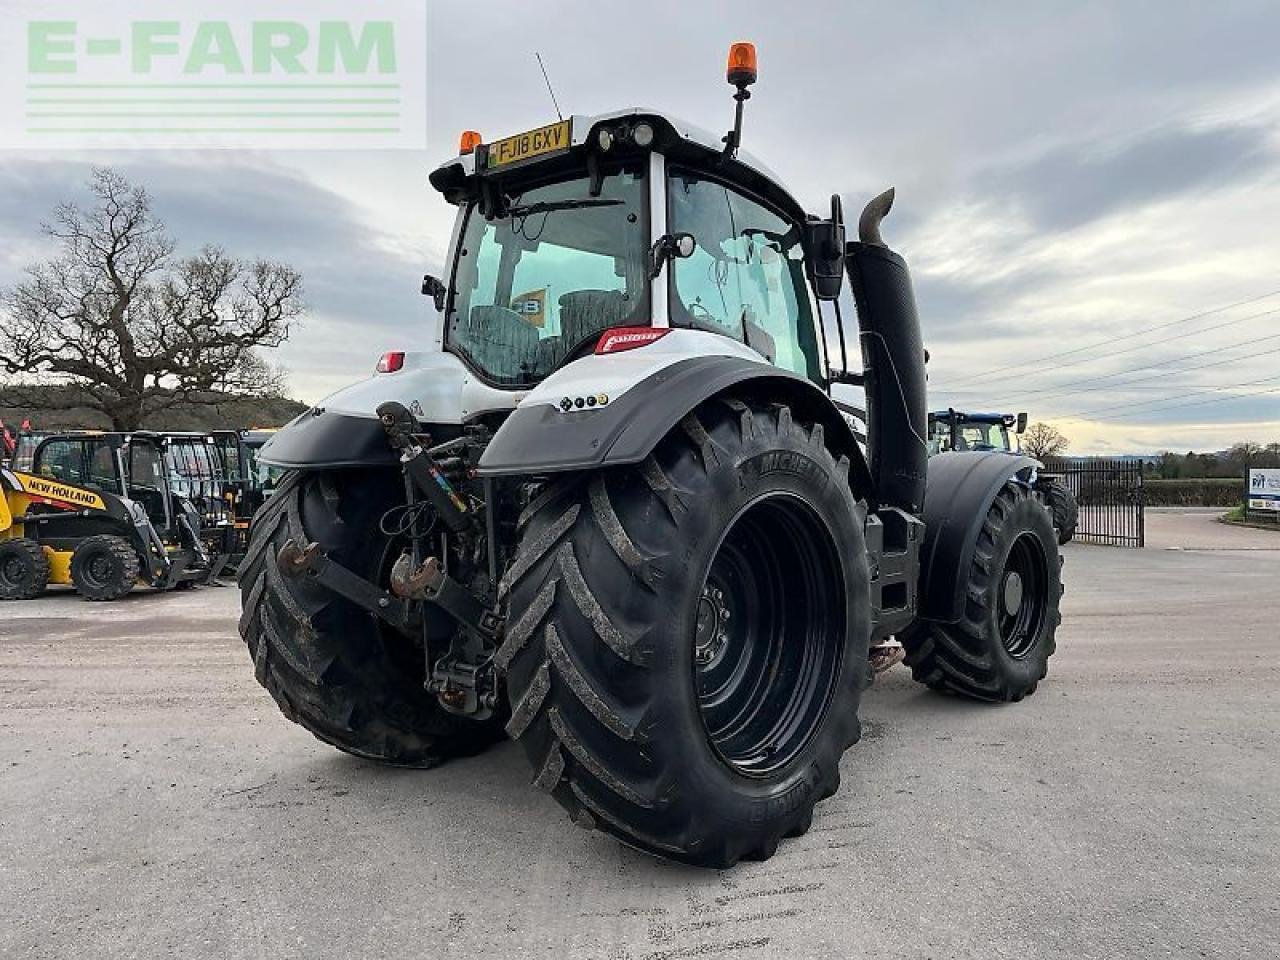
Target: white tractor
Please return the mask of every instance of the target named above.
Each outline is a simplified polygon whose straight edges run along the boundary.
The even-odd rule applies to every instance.
[[[991,701],[1020,701],[1045,677],[1059,619],[1060,561],[1051,516],[1034,494],[1035,460],[996,452],[928,455],[924,352],[906,263],[879,236],[892,191],[871,201],[849,243],[837,200],[826,218],[809,215],[763,164],[739,149],[743,104],[756,77],[754,47],[734,45],[727,76],[738,92],[735,127],[723,138],[647,108],[571,118],[493,143],[466,133],[461,152],[430,173],[430,184],[458,209],[445,276],[423,282],[439,313],[415,349],[384,356],[374,377],[336,393],[274,435],[258,460],[289,471],[256,518],[241,571],[242,632],[260,679],[286,715],[342,751],[394,764],[426,767],[511,736],[524,747],[536,786],[551,793],[576,822],[663,857],[717,867],[770,856],[783,838],[805,833],[815,804],[838,790],[840,756],[859,739],[858,700],[871,679],[869,653],[899,641],[916,679],[930,687]],[[840,358],[828,356],[821,311],[834,309],[846,275],[857,307],[862,362],[852,374]],[[833,382],[862,384],[867,397],[867,455],[829,392]]]

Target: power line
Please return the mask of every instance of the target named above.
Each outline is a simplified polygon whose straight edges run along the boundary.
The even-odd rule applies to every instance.
[[[1136,385],[1138,380],[1154,379],[1174,376],[1188,371],[1179,370],[1117,384],[1107,385],[1104,389],[1118,394],[1151,391],[1167,392],[1171,390],[1200,388],[1215,389],[1230,388],[1232,384],[1219,383],[1217,384],[1178,380],[1165,383]],[[946,397],[976,395],[986,397],[991,397],[990,391],[972,390],[941,391]],[[1280,348],[1270,351],[1266,351],[1249,357],[1248,360],[1274,353],[1280,353]],[[1230,360],[1204,366],[1214,366],[1226,362],[1237,362],[1236,357]],[[1074,391],[1062,391],[1069,394]],[[1201,368],[1189,368],[1193,370]]]
[[[1053,385],[1044,388],[1018,391],[1020,397],[1031,396],[1055,396],[1075,392],[1065,388],[1108,380],[1137,372],[1227,351],[1280,339],[1279,333],[1202,351],[1197,351],[1186,355],[1111,373],[1090,377]],[[1108,386],[1123,386],[1129,383],[1138,382],[1172,374],[1183,373],[1224,363],[1243,362],[1278,351],[1273,350],[1260,352],[1244,357],[1238,357],[1186,369],[1167,371]]]
[[[1254,353],[1246,357],[1232,357],[1170,371],[1163,371],[1114,384],[1107,385],[1105,389],[1125,390],[1139,383],[1202,370],[1229,364],[1252,361],[1261,357],[1280,354],[1280,347]],[[1046,390],[1020,391],[1020,396],[1036,394],[1046,397],[1077,392],[1065,389],[1046,388]],[[989,396],[988,391],[975,389],[956,391],[943,391],[949,395],[953,393],[964,394],[976,393]],[[1139,389],[1169,389],[1166,384],[1136,388]],[[1206,354],[1197,354],[1181,358],[1187,359]],[[1145,368],[1133,368],[1130,372],[1136,372]],[[1261,340],[1280,338],[1280,334],[1275,337],[1259,339]],[[1236,347],[1246,345],[1237,343]],[[1256,340],[1247,343],[1255,343],[1260,341]],[[1108,375],[1117,376],[1121,374]]]
[[[1136,416],[1141,416],[1152,413],[1158,413],[1167,410],[1199,406],[1232,401],[1269,394],[1280,393],[1280,387],[1274,387],[1226,397],[1220,397],[1188,403],[1179,402],[1170,404],[1167,406],[1140,412]],[[1092,422],[1125,419],[1135,416],[1135,413],[1117,415],[1092,418]]]
[[[1088,358],[1057,365],[1054,369],[1098,362],[1144,350],[1178,340],[1200,335],[1279,313],[1280,307],[1238,318],[1197,330],[1171,336],[1110,353],[1106,357]],[[1037,376],[1044,371],[1028,371],[1021,374],[1016,374],[1004,379],[1018,379],[1030,376]]]
[[[1093,344],[1043,356],[1029,360],[992,369],[960,379],[956,383],[964,383],[994,375],[1005,371],[1021,369],[1028,365],[1039,365],[1047,361],[1091,350],[1158,330],[1176,326],[1242,306],[1261,301],[1280,294],[1280,289],[1171,321],[1156,324],[1130,333],[1108,338]],[[1158,340],[1148,346],[1153,346],[1165,341]]]
[[[1217,387],[1210,387],[1181,394],[1174,394],[1169,396],[1141,401],[1096,408],[1075,413],[1063,415],[1059,419],[1086,418],[1093,414],[1163,403],[1172,400],[1201,395],[1265,383],[1270,383],[1280,379],[1280,375],[1274,375],[1249,381]]]

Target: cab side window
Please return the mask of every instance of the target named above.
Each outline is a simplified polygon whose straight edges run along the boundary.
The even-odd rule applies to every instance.
[[[672,233],[689,232],[698,243],[692,257],[673,260],[672,324],[722,333],[772,355],[773,363],[814,380],[821,380],[820,354],[816,339],[798,226],[764,206],[716,182],[693,173],[675,172],[669,180],[669,229]]]
[[[115,494],[121,493],[117,476],[113,449],[104,442],[75,439],[50,440],[37,450],[31,472],[45,478]]]
[[[89,481],[89,471],[83,442],[76,440],[54,440],[48,442],[37,451],[33,472],[41,477],[75,485],[83,485]]]

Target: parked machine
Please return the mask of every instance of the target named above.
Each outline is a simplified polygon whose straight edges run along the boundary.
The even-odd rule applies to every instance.
[[[1026,430],[1028,413],[969,413],[950,409],[929,413],[929,448],[931,454],[949,451],[984,450],[1008,453],[1021,453],[1017,440]],[[1068,543],[1074,536],[1078,525],[1079,513],[1078,503],[1063,475],[1039,470],[1035,476],[1034,490],[1051,511],[1060,544]]]
[[[472,132],[429,181],[459,212],[444,276],[423,282],[440,313],[414,349],[385,355],[374,377],[338,392],[290,423],[261,449],[259,461],[290,471],[257,516],[240,574],[243,634],[258,678],[289,717],[337,748],[369,759],[420,767],[479,750],[505,734],[521,743],[536,786],[551,793],[576,822],[663,857],[717,867],[771,856],[782,840],[808,830],[815,804],[838,789],[842,753],[859,739],[858,708],[873,646],[898,638],[916,679],[932,688],[990,701],[1020,701],[1045,678],[1059,620],[1060,558],[1050,515],[1033,491],[1034,459],[992,451],[928,454],[924,351],[906,262],[880,237],[892,190],[869,202],[849,243],[838,197],[825,217],[810,215],[765,166],[739,149],[744,105],[756,76],[754,47],[736,43],[728,61],[737,107],[734,128],[724,137],[648,109],[575,117],[488,144]],[[830,309],[845,343],[837,299],[846,275],[853,289],[863,362],[856,372],[827,354],[820,311]],[[828,393],[834,380],[863,384],[867,400],[868,455]]]
[[[276,432],[274,428],[218,430],[212,434],[219,453],[228,482],[223,496],[230,508],[235,530],[235,544],[229,564],[232,568],[236,567],[247,549],[249,529],[253,517],[266,501],[281,477],[282,470],[257,462],[258,451]]]
[[[44,436],[33,451],[29,471],[0,468],[0,600],[31,599],[43,592],[48,584],[70,584],[88,600],[116,600],[140,583],[167,591],[209,578],[219,563],[202,544],[199,514],[189,500],[174,491],[160,434],[71,432]]]
[[[997,413],[967,413],[950,408],[944,411],[936,411],[929,414],[930,453],[935,453],[956,450],[995,450],[1005,452],[1018,452],[1016,438],[1026,431],[1028,417],[1025,411],[1017,414]]]
[[[199,514],[201,537],[209,554],[218,559],[219,568],[210,572],[210,580],[223,572],[237,552],[238,533],[235,521],[234,501],[228,496],[235,490],[233,476],[225,465],[215,433],[192,431],[160,433],[160,438],[172,490],[191,504]]]

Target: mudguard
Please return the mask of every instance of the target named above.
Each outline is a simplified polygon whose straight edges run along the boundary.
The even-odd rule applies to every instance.
[[[387,443],[385,431],[376,417],[347,414],[316,407],[305,412],[286,425],[261,447],[257,459],[266,464],[285,469],[354,467],[359,466],[391,466],[397,462],[397,456]]]
[[[811,381],[782,368],[737,355],[694,356],[665,365],[602,406],[582,409],[570,404],[567,410],[547,403],[523,403],[502,425],[482,456],[479,473],[483,476],[553,473],[639,463],[679,421],[703,402],[730,389],[737,396],[752,396],[789,403],[798,417],[821,424],[833,450],[850,456],[850,483],[859,495],[871,496],[870,474],[849,425],[827,395]]]
[[[998,492],[1007,481],[1015,479],[1030,486],[1041,463],[1032,458],[1000,451],[941,452],[928,460],[924,509],[925,533],[921,553],[920,617],[942,622],[956,622],[962,617],[964,606],[964,586],[984,520]]]

